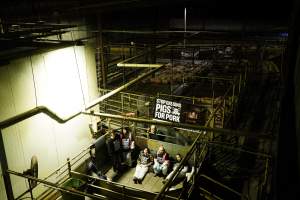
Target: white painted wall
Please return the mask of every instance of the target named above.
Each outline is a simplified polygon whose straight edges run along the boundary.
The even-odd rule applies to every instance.
[[[73,113],[82,109],[84,105],[98,96],[95,63],[93,48],[81,46],[77,47],[71,47],[53,51],[46,53],[23,58],[12,61],[8,66],[0,66],[0,121],[4,120],[15,115],[38,106],[43,105],[48,107],[62,117],[66,117]],[[88,126],[91,117],[81,115],[64,124],[60,124],[43,114],[39,114],[18,124],[2,130],[4,142],[9,169],[21,172],[29,168],[31,155],[37,155],[39,163],[39,178],[45,177],[65,162],[67,157],[71,157],[80,152],[82,148],[88,146],[92,140]],[[11,175],[13,187],[15,197],[26,190],[27,184],[25,180]],[[0,199],[6,199],[2,175],[0,181]],[[39,193],[45,188],[41,187],[36,189],[35,194]]]

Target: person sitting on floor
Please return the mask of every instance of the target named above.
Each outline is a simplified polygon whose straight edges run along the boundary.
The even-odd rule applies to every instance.
[[[133,150],[135,147],[135,145],[130,132],[129,133],[129,129],[124,127],[124,129],[123,127],[120,135],[121,139],[122,158],[122,159],[127,166],[132,167],[132,158],[131,154]]]
[[[167,175],[168,169],[170,164],[169,155],[165,150],[163,146],[161,145],[158,150],[156,156],[156,158],[154,160],[154,164],[153,168],[155,175],[156,176],[162,174],[165,176]]]
[[[179,154],[176,154],[176,161],[174,165],[173,166],[172,172],[169,173],[165,180],[163,180],[163,183],[166,183],[171,177],[174,173],[175,171],[179,166],[182,159],[181,154],[177,153]],[[186,164],[181,170],[177,176],[176,179],[181,179],[185,177],[187,172],[188,172],[188,167]]]
[[[133,179],[134,183],[139,183],[141,184],[144,177],[148,171],[149,167],[151,166],[153,162],[153,158],[151,154],[150,155],[150,150],[147,148],[146,148],[140,152],[137,162],[137,164]]]

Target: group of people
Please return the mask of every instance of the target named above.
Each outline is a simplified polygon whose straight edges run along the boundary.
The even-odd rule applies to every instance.
[[[107,142],[107,147],[108,153],[112,160],[112,163],[114,172],[118,173],[121,169],[121,165],[126,165],[130,167],[132,166],[132,160],[131,153],[134,149],[135,148],[135,144],[133,140],[130,132],[128,128],[124,127],[125,128],[122,128],[120,133],[116,133],[116,131],[114,130],[110,130],[110,134],[108,139]],[[96,159],[95,145],[93,145],[90,149],[91,159],[88,163],[86,169],[86,171],[88,175],[97,177],[101,179],[104,179],[109,180],[109,178],[104,175],[101,170],[97,168]]]
[[[160,145],[157,151],[155,156],[153,156],[148,148],[146,148],[140,152],[136,168],[133,179],[134,183],[137,184],[137,183],[141,184],[146,174],[149,170],[150,166],[154,165],[153,166],[153,170],[155,174],[154,176],[161,176],[166,177],[163,181],[165,184],[167,180],[171,178],[173,174],[179,165],[182,159],[181,155],[179,153],[176,155],[176,159],[172,170],[169,174],[167,174],[171,165],[170,158],[169,160],[169,155],[166,151],[164,147]],[[188,170],[188,166],[184,166],[179,173],[180,174],[176,177],[179,178],[184,178]]]
[[[175,163],[171,163],[169,155],[161,144],[155,154],[153,156],[148,148],[144,148],[139,154],[133,180],[135,184],[139,183],[140,184],[151,167],[153,168],[154,176],[162,176],[166,178],[162,182],[164,183],[169,179],[170,179],[172,175],[181,162],[182,158],[179,152],[176,156]],[[114,130],[110,130],[110,134],[107,141],[107,145],[108,153],[112,160],[113,171],[118,174],[124,166],[133,167],[132,153],[135,148],[135,143],[131,134],[131,133],[127,127],[123,127],[119,133]],[[181,170],[177,178],[184,178],[188,170],[188,166],[184,166]],[[156,127],[153,125],[149,128],[148,133],[150,138],[154,136],[155,138]],[[94,162],[90,162],[92,163],[89,167],[90,170],[98,173],[95,167]],[[98,174],[98,176],[102,176],[102,174]],[[172,171],[170,168],[172,165]],[[169,170],[171,172],[168,174]]]
[[[132,167],[132,158],[131,154],[132,152],[135,148],[135,144],[133,140],[132,136],[128,128],[122,128],[120,134],[116,134],[115,130],[111,130],[110,136],[108,140],[107,141],[108,152],[110,156],[112,159],[112,163],[114,172],[119,172],[121,168],[122,164],[127,166]]]

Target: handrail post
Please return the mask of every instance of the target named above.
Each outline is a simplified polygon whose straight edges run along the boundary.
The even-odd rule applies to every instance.
[[[70,178],[71,176],[71,165],[70,160],[71,159],[67,158],[68,172]]]
[[[123,198],[124,200],[126,196],[125,191],[125,186],[122,186],[122,192]]]
[[[13,200],[14,198],[14,196],[11,181],[10,176],[7,171],[8,169],[8,164],[6,156],[5,149],[4,145],[3,138],[2,130],[0,128],[0,157],[1,167],[3,175],[4,182],[6,193],[7,199],[9,200]]]
[[[239,79],[239,94],[241,90],[242,77],[242,74],[240,74]]]

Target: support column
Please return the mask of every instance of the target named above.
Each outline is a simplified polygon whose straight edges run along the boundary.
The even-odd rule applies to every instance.
[[[9,200],[13,200],[14,198],[13,193],[12,186],[10,178],[10,176],[7,172],[8,168],[8,165],[5,150],[3,139],[2,132],[2,130],[0,130],[0,157],[1,167],[3,175],[6,192],[7,198]]]
[[[103,43],[101,18],[102,17],[98,16],[97,25],[97,30],[98,28],[97,36],[96,59],[97,63],[96,61],[97,66],[96,66],[100,73],[97,74],[100,76],[100,81],[99,85],[101,89],[102,88],[106,89],[107,87],[107,69],[105,64],[104,55],[104,47]]]
[[[156,62],[156,49],[154,44],[151,44],[150,49],[151,55],[150,62],[153,64],[157,63]]]

